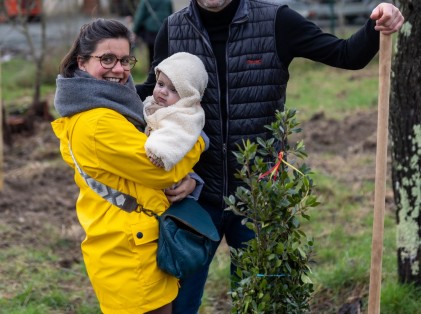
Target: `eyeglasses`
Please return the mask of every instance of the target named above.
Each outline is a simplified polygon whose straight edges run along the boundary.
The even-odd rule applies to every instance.
[[[125,56],[121,58],[117,58],[117,56],[113,54],[104,54],[101,56],[90,56],[88,57],[98,58],[102,67],[105,69],[112,69],[117,63],[119,60],[121,65],[124,70],[128,71],[134,67],[137,62],[137,59],[133,56]]]

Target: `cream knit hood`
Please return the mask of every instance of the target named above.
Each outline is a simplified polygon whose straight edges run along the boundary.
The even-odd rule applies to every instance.
[[[147,154],[154,155],[163,161],[165,169],[169,170],[184,157],[184,156],[193,146],[196,142],[205,124],[205,117],[200,102],[208,82],[208,75],[204,65],[200,59],[196,56],[185,52],[181,52],[173,55],[164,60],[154,68],[157,76],[162,72],[169,78],[180,96],[180,100],[171,106],[163,107],[148,115],[149,109],[155,103],[152,96],[147,97],[144,102],[144,117],[151,132],[145,146]]]
[[[181,99],[188,97],[195,96],[201,100],[208,82],[208,74],[202,61],[197,56],[184,52],[180,52],[175,54],[174,54],[163,61],[155,67],[155,73],[158,77],[159,72],[163,72],[171,81],[176,89]]]

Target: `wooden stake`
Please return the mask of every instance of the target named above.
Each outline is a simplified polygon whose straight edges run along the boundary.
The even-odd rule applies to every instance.
[[[392,36],[380,34],[379,67],[379,84],[378,107],[377,141],[376,158],[375,193],[373,224],[371,261],[370,280],[369,295],[368,314],[380,314],[380,301],[382,274],[382,263],[383,241],[386,182],[387,156],[388,134],[389,101],[392,46]]]
[[[1,59],[0,60],[0,191],[2,191],[3,190],[4,174],[3,151],[3,118],[2,113],[3,107],[2,86],[2,63]],[[1,48],[0,51],[0,59],[2,56],[1,52]]]

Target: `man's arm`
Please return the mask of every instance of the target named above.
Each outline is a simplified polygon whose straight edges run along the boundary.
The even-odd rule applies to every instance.
[[[379,31],[385,34],[390,34],[399,30],[402,25],[404,20],[402,15],[398,8],[389,3],[380,3],[373,11],[370,18],[365,25],[348,39],[342,39],[323,31],[316,25],[299,14],[285,6],[280,7],[277,14],[276,23],[276,34],[278,54],[282,63],[287,67],[294,58],[301,57],[326,64],[332,66],[345,69],[360,69],[366,66],[377,53],[379,46]]]
[[[368,21],[364,26],[348,39],[342,39],[321,30],[317,25],[301,16],[296,12],[286,7],[281,7],[277,13],[276,28],[277,46],[279,57],[287,67],[293,59],[299,57],[305,58],[339,68],[350,69],[359,69],[364,67],[374,57],[378,50],[379,44],[379,34],[374,28],[375,24],[374,21]]]

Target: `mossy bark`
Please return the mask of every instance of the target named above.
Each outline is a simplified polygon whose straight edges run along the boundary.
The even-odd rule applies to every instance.
[[[390,127],[392,158],[392,182],[395,202],[397,209],[396,215],[397,221],[397,249],[399,281],[421,285],[421,274],[420,270],[421,254],[421,90],[420,86],[421,80],[421,21],[419,17],[421,13],[421,1],[414,1],[402,0],[399,7],[405,18],[405,23],[398,35],[395,56],[392,68],[392,88],[390,106]]]

